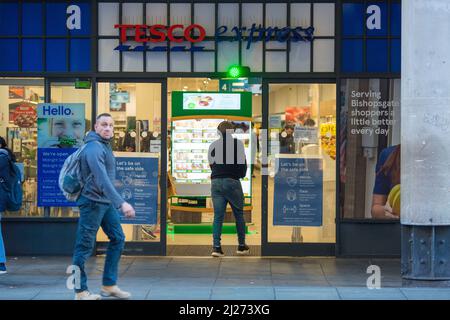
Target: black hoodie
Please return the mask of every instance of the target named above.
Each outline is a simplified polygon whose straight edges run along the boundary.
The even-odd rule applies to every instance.
[[[247,169],[247,164],[245,154],[245,149],[243,143],[239,140],[234,138],[229,134],[227,134],[215,141],[209,146],[208,157],[209,163],[212,171],[211,175],[211,179],[226,178],[231,178],[237,180],[245,177]],[[230,142],[227,149],[227,142]]]

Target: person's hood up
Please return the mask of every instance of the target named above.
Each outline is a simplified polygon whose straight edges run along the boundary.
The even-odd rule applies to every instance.
[[[107,144],[111,143],[110,142],[110,140],[106,139],[104,139],[94,131],[89,131],[84,140],[85,144],[86,143],[93,141],[97,141]]]

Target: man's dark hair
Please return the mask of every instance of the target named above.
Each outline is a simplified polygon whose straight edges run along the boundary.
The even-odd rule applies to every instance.
[[[285,126],[285,130],[289,129],[294,130],[294,126],[290,124],[286,125]]]
[[[234,126],[231,122],[227,121],[222,121],[218,126],[217,128],[219,132],[223,135],[227,133],[227,130],[234,130]]]
[[[108,117],[112,118],[111,114],[107,113],[103,113],[99,114],[96,118],[96,122],[97,121],[102,117]]]

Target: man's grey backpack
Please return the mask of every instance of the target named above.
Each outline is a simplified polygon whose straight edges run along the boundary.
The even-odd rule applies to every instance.
[[[84,184],[81,174],[81,154],[88,144],[85,144],[69,156],[65,161],[60,172],[58,181],[59,187],[62,192],[67,200],[72,202],[76,201],[79,197],[83,188]]]

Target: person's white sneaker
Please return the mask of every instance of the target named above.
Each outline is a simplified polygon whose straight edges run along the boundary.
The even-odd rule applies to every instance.
[[[114,297],[120,299],[129,299],[131,298],[131,294],[128,292],[122,290],[116,285],[112,286],[102,286],[101,293],[102,296],[105,297]]]
[[[78,293],[75,294],[75,300],[101,300],[101,296],[97,294],[90,293],[90,292],[86,290],[87,291],[85,291]]]

